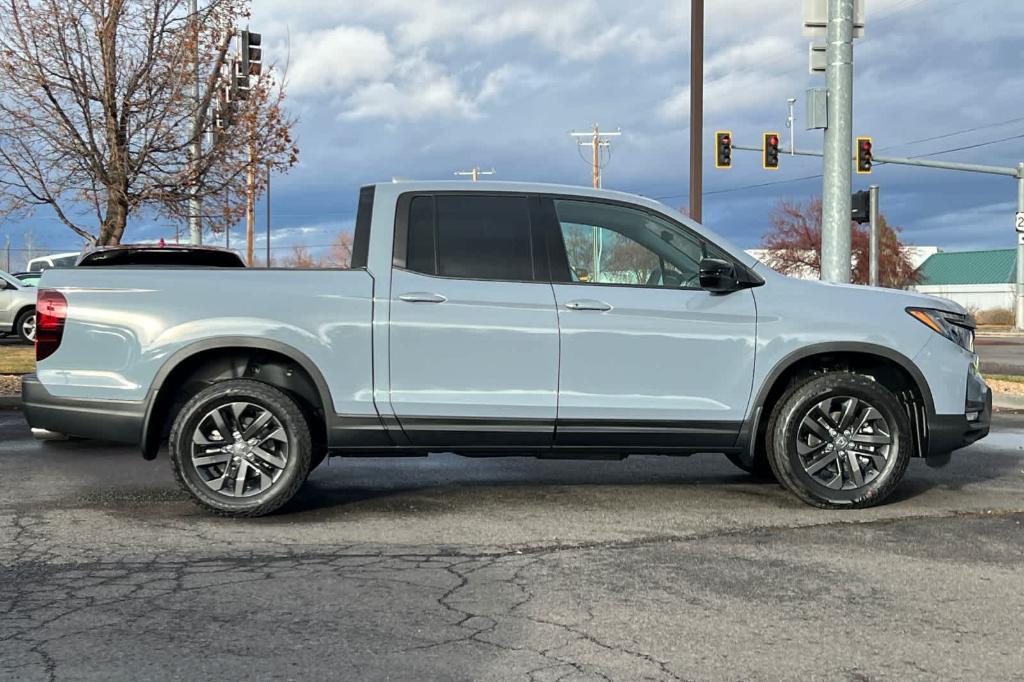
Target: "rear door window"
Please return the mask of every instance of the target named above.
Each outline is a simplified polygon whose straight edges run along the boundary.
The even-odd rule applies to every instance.
[[[531,281],[535,278],[529,202],[526,197],[514,196],[461,195],[416,196],[409,206],[406,268],[426,274],[465,279]]]

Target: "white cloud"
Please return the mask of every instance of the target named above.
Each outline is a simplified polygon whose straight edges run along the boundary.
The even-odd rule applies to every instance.
[[[346,88],[355,83],[385,77],[393,70],[395,61],[386,36],[363,27],[338,26],[334,28],[301,34],[292,42],[292,52],[288,78],[291,93],[297,95],[313,94]]]
[[[456,79],[437,65],[419,58],[413,58],[404,62],[397,67],[389,80],[373,82],[358,88],[347,98],[342,118],[353,120],[367,119],[406,120],[417,120],[430,116],[465,118],[476,118],[478,114],[475,103],[461,91]]]

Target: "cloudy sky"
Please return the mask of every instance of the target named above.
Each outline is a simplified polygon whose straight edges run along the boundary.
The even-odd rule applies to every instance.
[[[589,169],[566,132],[599,123],[604,128],[623,128],[604,178],[607,187],[661,198],[674,208],[688,204],[689,1],[684,0],[266,0],[256,0],[251,27],[263,33],[269,59],[287,70],[290,106],[299,119],[300,165],[273,183],[274,248],[299,243],[317,249],[352,224],[357,188],[367,182],[402,178],[449,179],[454,171],[478,166],[497,169],[497,179],[588,184]],[[905,156],[929,154],[1024,135],[1023,3],[1019,0],[867,0],[867,35],[856,43],[855,133],[874,136],[876,152]],[[824,77],[807,74],[807,39],[801,35],[801,0],[709,0],[706,19],[705,222],[744,247],[758,245],[772,206],[781,199],[806,199],[821,192],[820,159],[784,156],[779,172],[762,171],[757,154],[736,153],[731,171],[714,170],[712,138],[716,127],[732,130],[737,142],[758,144],[762,130],[785,131],[786,99],[797,97],[797,147],[821,149],[822,132],[803,130],[804,90],[824,86]],[[1012,247],[1016,189],[1011,178],[889,166],[877,168],[869,180],[882,186],[883,211],[911,243],[957,249]],[[944,153],[934,158],[1011,166],[1024,159],[1024,136],[997,144]],[[44,212],[31,221],[37,239],[54,248],[75,245],[71,235]],[[129,229],[132,241],[173,235],[173,225],[138,222]],[[0,228],[18,238],[19,224]]]

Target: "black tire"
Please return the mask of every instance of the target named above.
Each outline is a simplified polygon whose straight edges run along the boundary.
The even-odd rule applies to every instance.
[[[245,379],[236,379],[216,383],[201,391],[185,404],[174,419],[169,440],[170,459],[176,480],[197,504],[220,515],[238,517],[259,517],[275,511],[291,499],[306,480],[311,466],[312,445],[308,425],[298,405],[282,391],[261,382]],[[283,461],[283,466],[273,467],[257,455],[236,451],[230,452],[226,463],[209,465],[201,471],[193,459],[193,449],[207,446],[194,444],[196,438],[206,439],[200,428],[210,428],[216,408],[227,408],[230,412],[219,412],[221,419],[233,420],[234,424],[226,424],[236,435],[224,450],[239,447],[245,449],[246,442],[239,444],[238,435],[255,427],[256,417],[246,422],[246,414],[268,412],[271,419],[264,428],[273,428],[276,438],[271,442],[272,435],[261,441],[258,450],[266,443],[274,458]],[[232,466],[243,472],[240,494],[235,495],[238,476],[230,477]],[[238,416],[226,406],[247,404],[246,413]],[[260,466],[271,472],[266,478],[273,481],[264,489]],[[226,444],[228,438],[217,429],[209,432],[220,436]],[[247,441],[259,440],[263,433],[255,432]],[[210,459],[207,452],[196,452],[195,457]],[[212,440],[207,444],[213,449],[222,440]],[[233,491],[223,490],[229,481]],[[221,481],[217,490],[212,486]]]
[[[21,313],[16,320],[14,331],[24,343],[30,344],[34,344],[34,335],[26,334],[26,321],[32,320],[31,328],[34,334],[36,313],[35,309],[29,309]]]
[[[848,372],[832,372],[809,377],[792,385],[779,400],[770,420],[766,439],[768,460],[779,482],[804,502],[821,508],[854,509],[875,506],[886,500],[902,480],[911,457],[912,441],[909,421],[899,401],[891,391],[868,377]],[[865,426],[842,429],[842,415],[839,410],[826,418],[821,418],[826,410],[815,410],[822,403],[851,411],[859,409],[866,422],[855,416],[849,419]],[[818,438],[807,425],[813,414],[818,427],[829,421],[839,429],[824,440]],[[833,475],[838,477],[840,489],[829,487],[822,479]],[[831,457],[831,461],[816,472],[811,471]],[[798,437],[802,441],[799,447],[808,451],[802,457],[798,448]],[[864,405],[876,411],[870,413]]]

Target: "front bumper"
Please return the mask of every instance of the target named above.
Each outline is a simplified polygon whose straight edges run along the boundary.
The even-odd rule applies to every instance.
[[[992,394],[990,389],[981,377],[972,371],[968,376],[964,414],[950,415],[931,415],[928,420],[928,430],[927,437],[929,458],[946,456],[953,451],[967,446],[988,435],[990,429],[992,410]],[[977,415],[972,420],[967,417]]]
[[[77,399],[53,396],[33,373],[22,377],[22,390],[23,412],[30,427],[66,435],[106,441],[136,444],[140,442],[145,413],[145,402]]]

